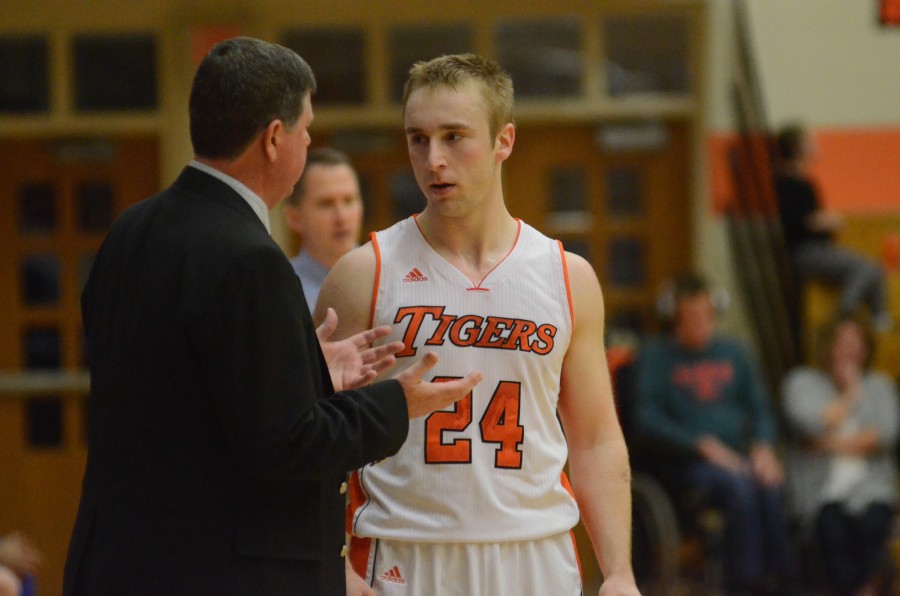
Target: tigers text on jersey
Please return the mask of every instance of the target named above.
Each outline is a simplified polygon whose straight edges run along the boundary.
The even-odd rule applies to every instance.
[[[427,351],[435,351],[441,357],[432,372],[434,380],[458,378],[477,370],[485,377],[471,393],[449,409],[411,420],[408,438],[397,455],[355,471],[351,484],[349,531],[358,536],[429,542],[465,542],[530,540],[568,531],[578,522],[579,511],[563,474],[568,449],[556,414],[562,365],[572,332],[572,311],[563,246],[519,220],[519,231],[513,249],[477,286],[430,247],[412,217],[372,236],[378,264],[373,300],[372,325],[392,325],[393,331],[384,341],[402,340],[405,344],[392,375],[413,363]]]

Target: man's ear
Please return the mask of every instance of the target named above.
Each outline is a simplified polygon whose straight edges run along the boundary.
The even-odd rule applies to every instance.
[[[267,158],[271,162],[277,158],[277,150],[279,147],[280,139],[284,126],[280,119],[275,119],[268,124],[262,135],[263,148]]]
[[[495,141],[495,150],[499,162],[505,161],[511,154],[515,138],[515,126],[511,123],[506,123],[498,134]]]

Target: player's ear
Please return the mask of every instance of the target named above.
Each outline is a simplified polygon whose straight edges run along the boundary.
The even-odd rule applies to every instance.
[[[505,161],[511,154],[515,138],[515,126],[511,123],[506,123],[501,129],[496,138],[495,145],[495,150],[499,161]]]

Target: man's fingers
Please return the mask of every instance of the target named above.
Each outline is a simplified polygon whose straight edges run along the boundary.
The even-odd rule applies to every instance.
[[[465,377],[448,382],[442,383],[448,390],[452,389],[452,392],[461,392],[465,394],[471,391],[484,378],[481,372],[472,372]]]
[[[380,326],[375,328],[360,332],[348,338],[348,341],[352,342],[357,349],[362,350],[366,348],[376,341],[390,334],[391,330],[390,326]]]
[[[411,381],[420,381],[426,372],[433,368],[438,363],[438,357],[436,353],[432,352],[427,352],[425,355],[404,371],[401,375],[411,377]]]
[[[316,328],[316,334],[320,343],[324,343],[333,334],[337,327],[338,320],[337,315],[333,308],[329,307],[326,312],[326,316],[323,322]]]
[[[365,347],[390,334],[391,330],[391,326],[383,325],[360,333],[353,337],[355,345],[361,348]]]
[[[372,364],[388,357],[392,357],[404,348],[404,343],[400,341],[396,341],[369,349],[361,353],[361,359],[364,364]]]
[[[374,371],[376,375],[381,372],[391,367],[396,362],[396,358],[392,355],[388,355],[381,359],[369,364],[368,365],[372,371]]]
[[[354,387],[360,387],[365,385],[372,381],[377,376],[377,372],[373,370],[366,370],[357,381]]]

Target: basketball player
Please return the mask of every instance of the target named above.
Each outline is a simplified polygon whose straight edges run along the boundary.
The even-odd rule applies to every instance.
[[[330,305],[340,313],[338,335],[345,336],[378,323],[394,327],[390,339],[404,341],[396,366],[405,367],[426,348],[439,354],[435,380],[453,379],[476,367],[486,373],[483,383],[451,409],[413,420],[406,443],[396,455],[353,473],[348,518],[352,567],[364,582],[348,569],[348,594],[574,596],[583,592],[571,529],[583,518],[605,579],[600,595],[637,595],[630,559],[630,473],[626,448],[613,404],[603,345],[603,301],[597,277],[588,263],[507,212],[502,191],[501,165],[511,154],[515,138],[512,81],[496,64],[470,54],[443,57],[413,66],[404,92],[404,122],[412,168],[428,204],[423,212],[371,237],[371,241],[339,260],[323,285],[317,310],[319,320]],[[562,471],[568,457],[572,481],[571,488]]]

